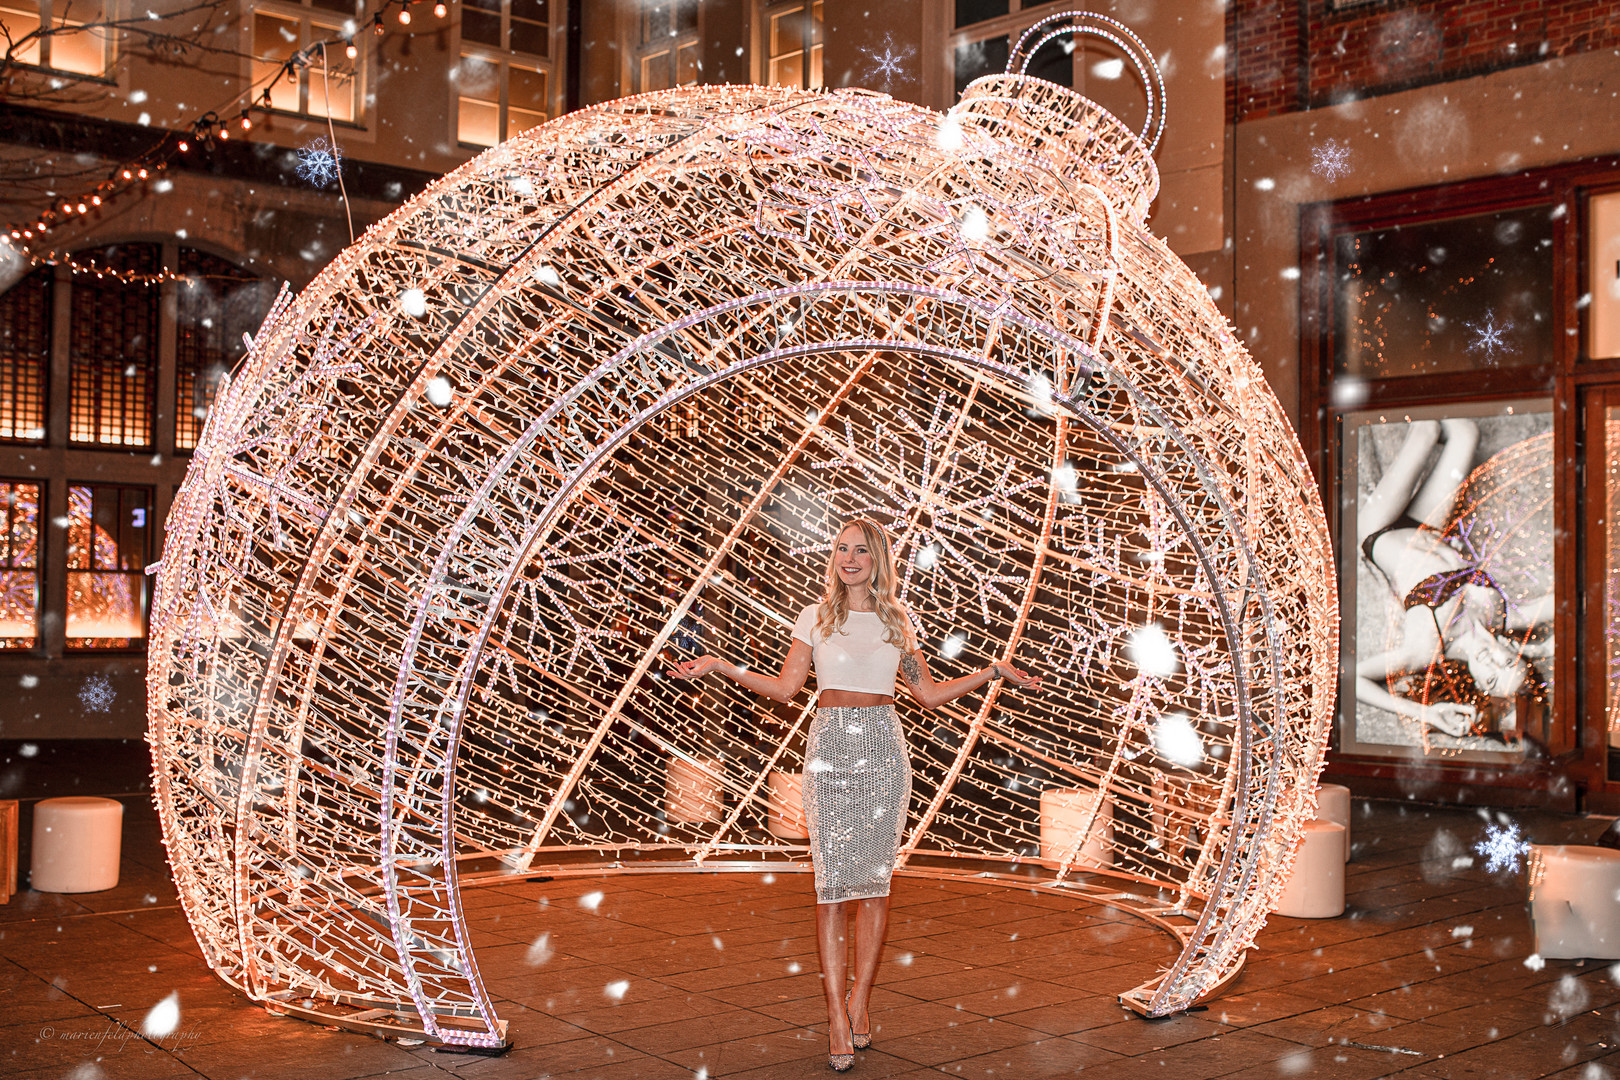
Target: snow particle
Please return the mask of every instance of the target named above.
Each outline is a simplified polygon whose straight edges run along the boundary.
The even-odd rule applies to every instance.
[[[143,1019],[141,1026],[142,1034],[149,1038],[162,1038],[172,1033],[178,1025],[180,1017],[180,1011],[177,991],[172,993],[154,1006]]]

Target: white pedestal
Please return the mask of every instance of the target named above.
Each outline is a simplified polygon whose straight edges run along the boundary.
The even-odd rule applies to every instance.
[[[1546,958],[1620,959],[1620,851],[1592,846],[1534,846],[1531,873],[1531,912],[1536,952]]]
[[[1318,818],[1306,823],[1290,878],[1274,910],[1276,914],[1297,918],[1332,918],[1342,915],[1345,907],[1343,825]]]
[[[1091,789],[1052,789],[1041,792],[1040,857],[1060,864],[1066,862],[1109,867],[1113,843],[1112,808],[1099,791]],[[1089,823],[1091,827],[1082,840],[1082,833]],[[1100,806],[1093,820],[1093,807]]]
[[[681,758],[672,758],[669,763],[666,780],[665,814],[669,821],[685,823],[704,823],[722,821],[724,808],[722,790],[723,760],[718,758],[699,758],[695,763]]]
[[[801,773],[773,771],[768,773],[766,782],[768,819],[767,828],[771,835],[786,839],[808,839],[809,831],[803,804],[803,778]]]
[[[116,800],[94,797],[64,797],[43,800],[36,805],[33,819],[30,887],[40,892],[73,893],[102,891],[116,886],[119,879],[123,806]]]
[[[1349,789],[1343,785],[1331,784],[1320,784],[1318,791],[1317,809],[1315,816],[1320,819],[1336,822],[1344,827],[1344,857],[1347,862],[1351,857],[1351,805]]]

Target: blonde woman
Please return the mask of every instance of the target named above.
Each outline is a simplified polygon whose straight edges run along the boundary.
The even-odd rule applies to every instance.
[[[1023,688],[1041,682],[1004,661],[944,683],[934,682],[916,639],[909,613],[896,596],[897,579],[889,540],[880,524],[859,517],[842,527],[831,549],[823,598],[799,612],[789,653],[777,677],[756,673],[709,655],[682,662],[671,672],[674,677],[693,680],[715,671],[758,694],[786,703],[801,691],[814,664],[820,698],[806,747],[805,799],[817,896],[817,940],[829,1016],[829,1067],[841,1073],[853,1066],[853,1051],[871,1045],[868,1006],[887,931],[890,881],[909,804],[911,768],[907,743],[893,704],[896,673],[901,674],[915,699],[926,709],[943,705],[1002,677]],[[847,919],[853,904],[855,919],[853,980],[846,995]]]

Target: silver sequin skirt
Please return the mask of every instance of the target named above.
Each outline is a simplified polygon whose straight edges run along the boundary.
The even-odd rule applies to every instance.
[[[804,793],[818,903],[831,903],[887,896],[910,800],[911,770],[909,751],[894,705],[858,707],[818,708],[808,736]]]

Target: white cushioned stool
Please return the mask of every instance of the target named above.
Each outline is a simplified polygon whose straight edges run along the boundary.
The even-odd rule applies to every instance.
[[[701,758],[693,760],[677,757],[669,760],[666,781],[665,813],[669,820],[682,823],[705,823],[722,821],[724,814],[722,790],[723,761],[718,758]]]
[[[1546,958],[1620,960],[1620,851],[1601,847],[1569,845],[1549,846],[1533,845],[1530,860],[1530,903],[1536,953]]]
[[[1306,822],[1290,878],[1274,910],[1276,914],[1297,918],[1333,918],[1342,915],[1345,907],[1343,825],[1318,818]]]
[[[61,797],[42,800],[35,806],[33,823],[30,887],[40,892],[74,893],[102,891],[115,887],[119,879],[123,806],[117,800],[95,797]]]
[[[1066,859],[1078,864],[1109,866],[1112,862],[1113,831],[1111,803],[1103,799],[1101,792],[1093,789],[1065,789],[1045,789],[1041,794],[1040,827],[1040,847],[1042,859],[1060,863]],[[1083,844],[1080,835],[1099,800],[1103,800]]]
[[[1318,791],[1317,808],[1315,817],[1341,824],[1344,828],[1344,857],[1347,862],[1351,857],[1351,804],[1349,788],[1342,785],[1332,784],[1320,784]]]

